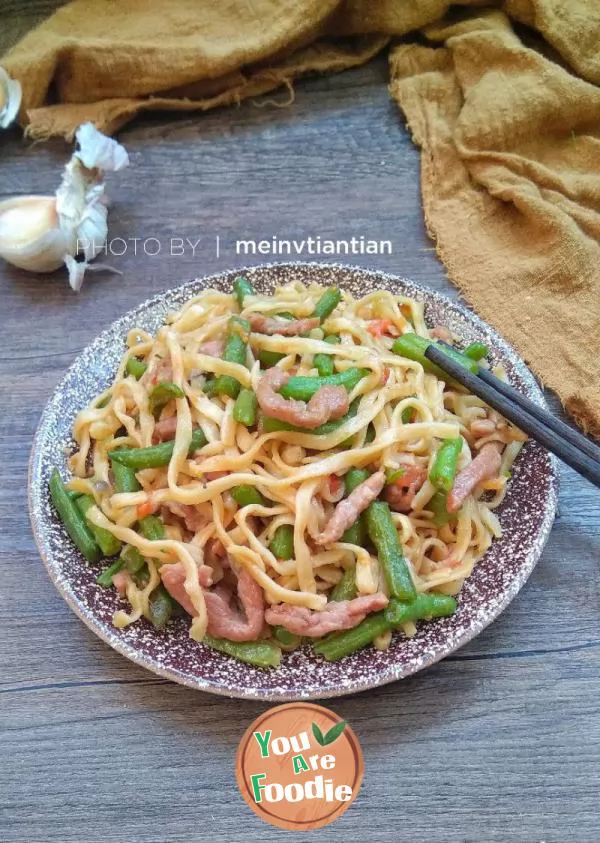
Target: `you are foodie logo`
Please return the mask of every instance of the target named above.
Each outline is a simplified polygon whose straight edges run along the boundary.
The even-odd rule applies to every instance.
[[[283,829],[310,830],[325,826],[343,814],[357,796],[364,775],[364,762],[358,739],[349,725],[331,710],[314,704],[299,702],[275,707],[262,714],[247,730],[243,737],[237,754],[236,777],[242,796],[253,811],[266,822]]]

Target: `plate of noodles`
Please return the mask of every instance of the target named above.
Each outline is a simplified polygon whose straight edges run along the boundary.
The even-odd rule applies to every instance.
[[[535,379],[507,343],[465,307],[398,277],[347,266],[301,263],[268,265],[198,279],[155,296],[116,321],[79,355],[47,404],[34,440],[30,466],[30,510],[34,535],[49,575],[68,604],[95,633],[124,656],[162,676],[199,689],[230,696],[276,700],[328,697],[364,690],[417,672],[456,650],[485,628],[520,590],[538,560],[555,516],[558,477],[553,457],[435,367],[423,355],[428,342],[444,342],[467,368],[488,367],[542,405],[544,400]]]

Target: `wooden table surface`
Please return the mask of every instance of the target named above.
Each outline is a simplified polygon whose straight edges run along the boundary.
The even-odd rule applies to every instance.
[[[403,275],[455,297],[424,230],[419,197],[418,154],[386,92],[386,64],[383,58],[357,71],[298,84],[293,108],[257,107],[252,103],[202,116],[148,118],[120,134],[130,153],[131,167],[111,180],[110,237],[158,239],[162,249],[156,257],[134,252],[131,238],[124,256],[110,258],[124,275],[90,275],[80,295],[70,291],[63,273],[37,278],[0,264],[0,299],[3,318],[0,379],[4,423],[0,430],[0,587],[3,599],[0,638],[0,841],[26,843],[280,840],[285,835],[261,823],[242,801],[233,778],[236,746],[247,725],[269,705],[214,697],[166,682],[136,667],[95,638],[62,601],[46,575],[30,531],[26,506],[27,464],[32,437],[43,406],[67,367],[97,333],[142,299],[190,277],[261,260],[235,257],[234,244],[237,238],[360,236],[393,241],[392,256],[356,258],[354,262]],[[546,549],[527,586],[501,617],[471,644],[432,669],[396,684],[329,703],[356,729],[365,753],[366,777],[359,798],[343,818],[319,833],[319,839],[451,843],[462,841],[530,841],[596,843],[600,838],[599,804],[600,494],[569,470],[562,471],[560,511]],[[52,192],[69,151],[61,141],[30,147],[14,131],[0,137],[0,195]],[[195,254],[169,255],[171,236],[201,240]]]

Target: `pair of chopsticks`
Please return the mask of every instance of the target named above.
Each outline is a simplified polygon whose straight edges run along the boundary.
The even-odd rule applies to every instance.
[[[529,436],[537,441],[593,484],[600,488],[600,448],[588,439],[522,395],[515,389],[494,376],[489,370],[480,367],[477,375],[462,366],[444,352],[442,343],[432,344],[425,351],[425,356],[450,375],[457,381]]]

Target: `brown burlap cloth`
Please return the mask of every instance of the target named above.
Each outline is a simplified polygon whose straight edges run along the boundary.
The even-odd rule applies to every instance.
[[[0,61],[24,86],[22,118],[30,137],[71,136],[78,124],[89,119],[105,132],[114,132],[137,113],[153,109],[203,110],[262,94],[307,73],[339,71],[365,62],[396,37],[412,33],[390,49],[391,93],[403,111],[415,141],[422,149],[422,195],[427,226],[450,277],[477,311],[511,340],[546,385],[557,391],[567,410],[585,430],[600,437],[600,88],[600,0],[508,0],[493,7],[471,0],[451,8],[443,0],[111,0],[77,0],[59,10]]]

